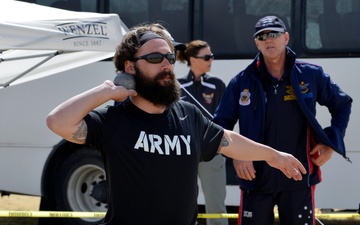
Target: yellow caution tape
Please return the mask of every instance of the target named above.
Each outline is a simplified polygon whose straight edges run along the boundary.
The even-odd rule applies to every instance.
[[[238,214],[237,213],[235,214],[224,213],[222,214],[198,214],[198,218],[209,218],[213,219],[218,218],[227,218],[236,219],[238,218]]]
[[[105,217],[106,212],[84,212],[62,211],[0,211],[0,217],[25,217],[42,218],[46,217],[47,218],[101,218]],[[316,218],[321,219],[333,219],[360,220],[360,214],[352,213],[323,213],[319,214],[315,214]],[[209,219],[222,218],[237,219],[239,214],[233,214],[225,213],[223,214],[198,214],[198,218],[211,218]],[[278,214],[275,214],[275,218],[278,218]]]
[[[63,211],[0,211],[0,217],[30,217],[39,218],[41,217],[56,218],[102,218],[105,216],[106,212],[83,212]]]
[[[322,213],[320,214],[316,214],[315,217],[319,219],[346,219],[350,220],[355,219],[360,220],[360,214],[352,213],[330,213],[326,214]],[[238,214],[198,214],[198,218],[225,218],[236,219],[238,218]],[[275,218],[278,218],[278,214],[275,214]]]

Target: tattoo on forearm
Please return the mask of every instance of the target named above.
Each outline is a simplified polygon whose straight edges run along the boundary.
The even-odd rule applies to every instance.
[[[75,133],[73,133],[73,139],[76,140],[76,141],[81,143],[85,143],[87,134],[87,125],[85,121],[83,120]]]
[[[220,143],[217,153],[219,153],[221,149],[221,148],[225,146],[225,147],[229,145],[229,143],[225,136],[223,136]]]

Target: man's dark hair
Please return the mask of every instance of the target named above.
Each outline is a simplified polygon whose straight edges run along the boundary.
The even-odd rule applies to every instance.
[[[142,24],[132,27],[129,31],[123,38],[116,50],[113,60],[116,68],[116,72],[123,72],[125,68],[125,62],[128,60],[132,61],[134,58],[134,56],[141,47],[140,38],[143,34],[150,31],[155,33],[163,37],[170,47],[172,52],[174,52],[174,48],[172,42],[169,37],[169,36],[163,31],[167,29],[159,23],[142,23]]]

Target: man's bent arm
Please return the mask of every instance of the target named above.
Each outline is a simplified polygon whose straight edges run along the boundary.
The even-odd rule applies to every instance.
[[[47,117],[46,122],[48,127],[54,132],[68,141],[80,144],[84,144],[87,136],[87,126],[83,118],[91,111],[102,104],[110,100],[115,100],[119,101],[124,100],[129,96],[133,96],[137,93],[132,90],[128,90],[123,87],[118,87],[114,85],[112,81],[105,81],[104,83],[87,91],[75,96],[64,102],[51,111]]]

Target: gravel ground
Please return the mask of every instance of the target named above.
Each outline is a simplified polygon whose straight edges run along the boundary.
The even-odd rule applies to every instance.
[[[8,210],[29,211],[38,211],[40,202],[40,198],[38,197],[15,195],[11,194],[13,195],[8,196],[4,196],[0,197],[0,210]],[[12,218],[0,217],[0,224],[3,225],[36,225],[37,223],[37,218]]]

